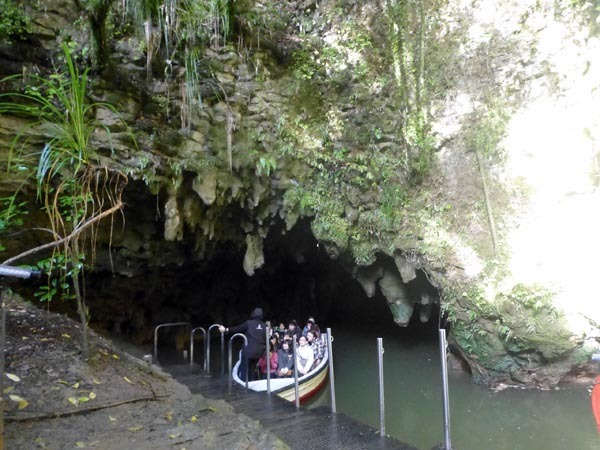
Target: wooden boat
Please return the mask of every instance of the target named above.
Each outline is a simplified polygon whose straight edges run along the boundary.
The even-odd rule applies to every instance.
[[[313,370],[302,376],[298,377],[300,403],[304,402],[316,394],[324,384],[328,373],[329,361],[328,349],[325,345],[323,358],[320,362]],[[295,380],[293,376],[284,378],[271,378],[270,383],[271,392],[291,402],[295,402],[296,398],[295,393]],[[248,388],[258,392],[267,392],[267,379],[262,379],[248,382]],[[238,384],[245,387],[247,383],[238,376],[240,362],[239,358],[232,371],[233,380]],[[327,339],[326,334],[322,334],[321,339]]]

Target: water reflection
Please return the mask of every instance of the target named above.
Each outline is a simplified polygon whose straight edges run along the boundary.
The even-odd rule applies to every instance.
[[[427,450],[443,441],[442,397],[441,378],[437,339],[433,334],[429,337],[407,337],[405,333],[389,331],[381,333],[355,331],[338,327],[333,329],[337,409],[378,429],[379,425],[377,358],[376,336],[384,337],[384,362],[386,405],[386,433],[422,450]],[[600,450],[600,438],[593,419],[588,392],[585,388],[570,388],[557,391],[529,391],[508,389],[497,393],[471,383],[468,373],[449,371],[452,446],[456,450]],[[314,402],[318,405],[329,404],[330,392],[326,388]]]

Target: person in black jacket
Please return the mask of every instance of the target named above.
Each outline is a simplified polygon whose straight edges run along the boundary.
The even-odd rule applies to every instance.
[[[255,380],[256,368],[259,358],[265,353],[266,325],[263,321],[263,310],[260,308],[255,308],[250,315],[250,319],[235,327],[227,328],[222,325],[218,327],[220,332],[233,334],[238,333],[244,333],[248,341],[248,345],[242,348],[242,352],[240,368],[240,377],[244,382],[249,375],[248,381]],[[246,366],[248,367],[249,374],[246,374]],[[249,363],[246,365],[246,360]]]

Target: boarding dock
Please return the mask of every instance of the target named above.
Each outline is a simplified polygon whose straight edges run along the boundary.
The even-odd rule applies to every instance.
[[[191,391],[212,399],[223,399],[233,407],[235,411],[260,422],[263,427],[277,436],[293,450],[418,450],[389,436],[381,437],[378,431],[341,413],[332,413],[328,408],[320,407],[310,409],[302,407],[297,409],[294,404],[272,394],[254,392],[229,381],[227,376],[215,375],[211,376],[204,373],[190,373],[190,365],[175,365],[162,367],[177,380],[188,387]]]

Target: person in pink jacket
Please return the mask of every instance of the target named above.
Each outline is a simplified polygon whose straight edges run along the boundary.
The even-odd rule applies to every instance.
[[[270,369],[271,377],[275,378],[277,375],[278,361],[278,357],[277,352],[278,348],[277,343],[271,346],[269,353]],[[258,362],[258,366],[260,371],[261,377],[266,378],[267,370],[267,359],[264,353],[260,358]]]

